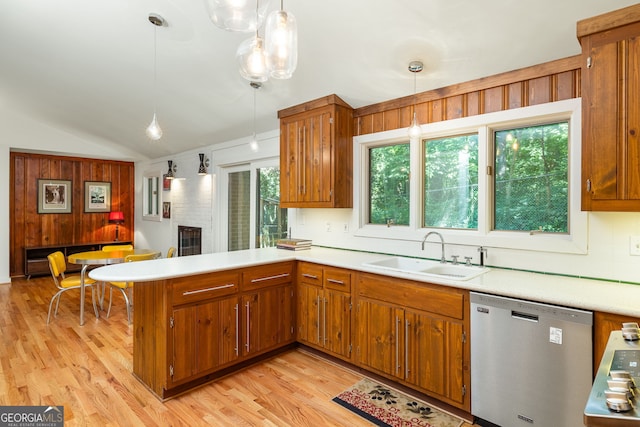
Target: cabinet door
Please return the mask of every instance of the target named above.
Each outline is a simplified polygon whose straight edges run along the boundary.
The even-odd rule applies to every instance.
[[[582,71],[583,120],[583,163],[583,181],[582,210],[627,211],[640,211],[640,150],[638,146],[640,134],[640,101],[637,95],[640,85],[640,42],[637,37],[640,33],[640,24],[626,26],[616,30],[593,34],[582,39],[584,64]]]
[[[243,296],[244,345],[243,354],[247,356],[273,349],[280,345],[293,340],[294,335],[292,306],[293,302],[293,285],[289,284],[285,286],[265,288]]]
[[[298,118],[283,119],[281,123],[281,207],[331,207],[333,198],[332,185],[332,111],[334,110],[330,107],[302,115]]]
[[[341,356],[350,357],[351,349],[351,338],[350,334],[351,322],[351,295],[340,292],[325,289],[323,299],[324,306],[322,310],[323,323],[322,327],[324,339],[323,347],[328,351]]]
[[[463,324],[421,313],[408,311],[405,314],[404,332],[406,340],[405,347],[406,381],[428,391],[450,399],[459,403],[463,403],[464,396],[463,391]]]
[[[239,322],[238,297],[234,297],[196,306],[196,359],[197,373],[209,371],[237,360],[239,356],[239,333],[238,328]]]
[[[302,170],[301,191],[303,202],[318,202],[330,204],[332,200],[331,175],[332,166],[331,161],[331,121],[332,115],[330,111],[326,110],[309,118],[306,123],[306,138],[302,146],[305,164]]]
[[[170,323],[172,330],[172,351],[170,375],[171,381],[175,383],[194,375],[196,371],[196,340],[195,335],[196,311],[196,307],[184,307],[173,310]]]
[[[404,336],[403,332],[404,318],[404,311],[387,304],[361,299],[358,305],[358,351],[361,364],[379,372],[404,378]]]
[[[304,343],[319,346],[321,345],[321,338],[320,321],[321,317],[320,308],[320,299],[321,289],[316,286],[303,283],[298,283],[297,308],[297,339]]]
[[[304,160],[300,155],[301,142],[303,138],[302,134],[305,130],[305,120],[283,120],[281,123],[280,136],[281,134],[280,151],[280,160],[281,164],[280,169],[281,173],[280,184],[280,191],[281,203],[295,203],[298,201],[299,189],[299,177],[301,177],[301,170],[304,165]]]

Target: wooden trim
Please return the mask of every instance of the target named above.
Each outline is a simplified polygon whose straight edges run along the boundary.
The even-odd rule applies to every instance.
[[[581,69],[581,54],[560,59],[524,68],[453,85],[391,100],[355,109],[353,114],[355,118],[378,113],[394,109],[403,108],[413,105],[461,95],[518,82]]]
[[[307,102],[278,111],[278,118],[280,119],[294,115],[300,113],[312,110],[317,108],[324,107],[330,105],[339,105],[347,108],[352,110],[352,107],[335,94],[332,94],[327,96],[320,98]]]
[[[585,19],[577,22],[577,35],[578,39],[599,32],[610,30],[614,28],[622,26],[640,21],[640,4],[635,4],[628,7]]]

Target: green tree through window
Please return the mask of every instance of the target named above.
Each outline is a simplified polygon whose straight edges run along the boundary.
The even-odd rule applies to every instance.
[[[471,134],[424,141],[424,197],[423,226],[428,227],[468,229],[477,229],[478,223],[478,139],[477,134]]]
[[[409,143],[398,144],[369,148],[369,224],[387,224],[391,221],[395,225],[409,225],[409,203],[410,147]]]
[[[568,122],[549,124],[496,131],[494,137],[495,142],[494,215],[494,229],[522,231],[539,230],[556,233],[568,233],[568,212],[569,206],[568,183]]]

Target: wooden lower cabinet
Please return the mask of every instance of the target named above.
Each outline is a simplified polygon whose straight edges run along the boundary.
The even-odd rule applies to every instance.
[[[298,268],[297,335],[297,340],[302,343],[321,350],[343,359],[350,360],[352,351],[351,332],[352,322],[351,283],[353,272],[349,270],[323,266],[316,264],[304,262],[299,262]]]
[[[134,374],[160,398],[164,399],[215,378],[215,373],[294,342],[295,338],[294,319],[294,304],[293,261],[266,265],[137,284],[134,288],[136,307],[134,318]]]
[[[238,296],[191,306],[175,308],[170,319],[172,358],[170,374],[172,383],[179,383],[227,365],[239,359],[239,315]]]
[[[293,283],[287,285],[258,290],[242,296],[242,311],[243,335],[242,355],[247,357],[276,348],[283,344],[292,342],[294,338],[293,306],[294,290]]]
[[[370,274],[360,274],[358,282],[358,300],[356,305],[357,361],[359,365],[460,408],[470,411],[470,401],[468,393],[470,378],[469,344],[466,338],[469,326],[465,308],[468,304],[468,295],[466,291]]]

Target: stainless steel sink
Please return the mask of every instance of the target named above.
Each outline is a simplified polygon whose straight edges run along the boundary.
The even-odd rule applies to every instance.
[[[393,256],[370,262],[363,263],[364,266],[428,276],[438,277],[462,281],[471,279],[487,272],[490,268],[478,266],[471,266],[456,264],[445,264],[435,261],[420,259]]]

